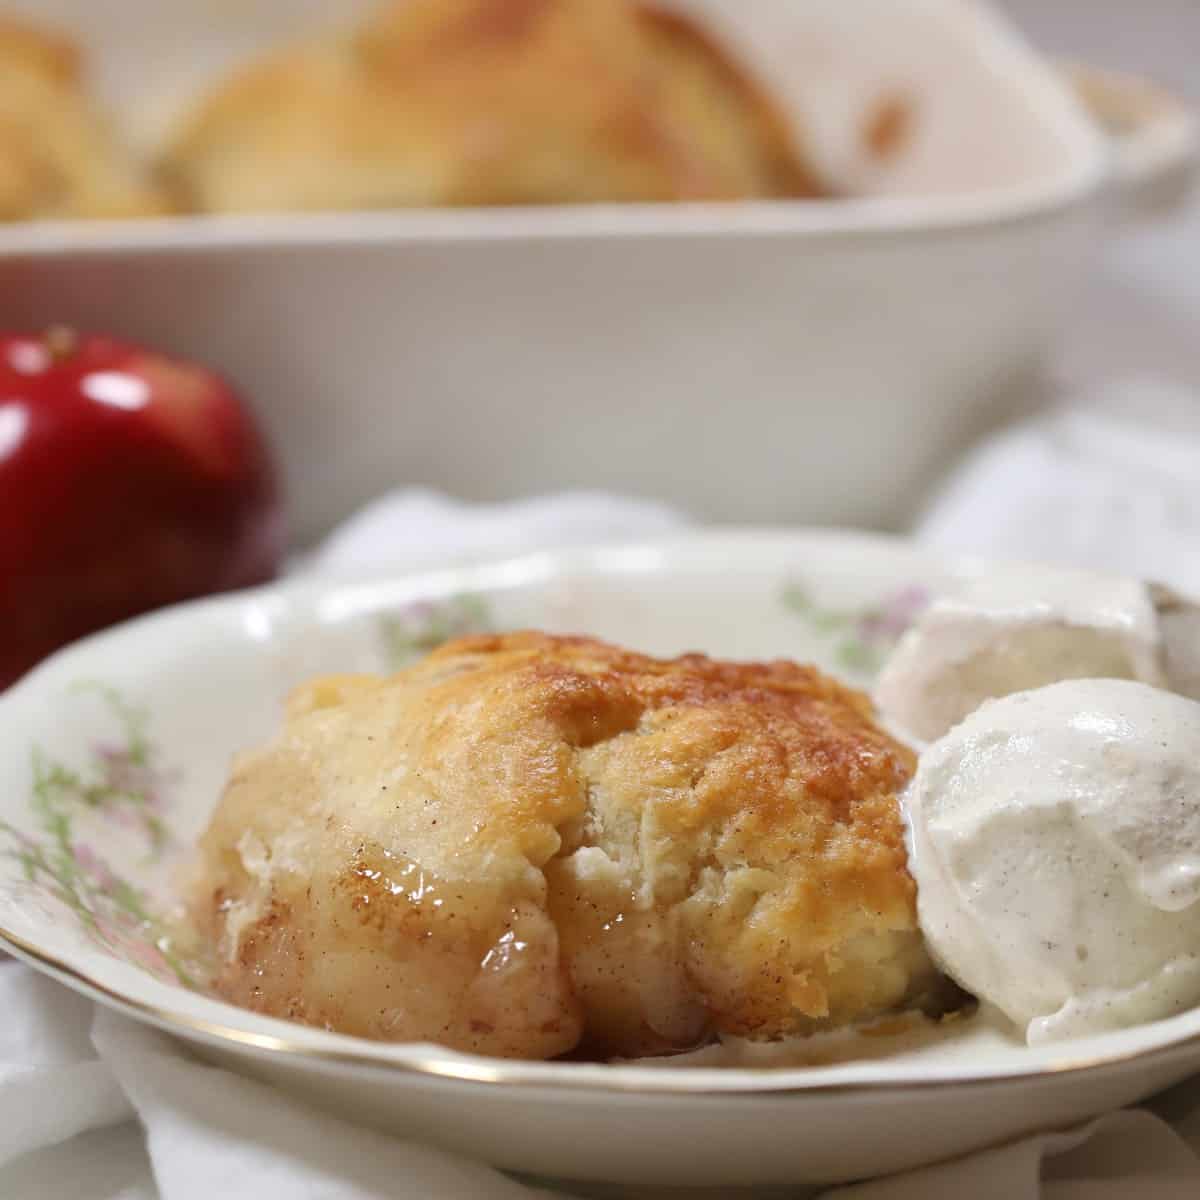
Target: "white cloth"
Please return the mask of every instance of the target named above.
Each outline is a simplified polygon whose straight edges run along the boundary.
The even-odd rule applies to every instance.
[[[999,557],[1055,562],[1157,579],[1200,596],[1200,394],[1160,382],[1132,379],[1082,401],[1071,403],[987,441],[966,458],[935,497],[915,529],[918,540],[940,549]]]
[[[158,1032],[99,1008],[15,962],[0,967],[0,1199],[49,1200],[72,1195],[88,1200],[525,1200],[548,1195],[479,1164],[373,1133],[311,1110],[276,1090],[191,1059],[185,1047]],[[1170,1122],[1144,1109],[1110,1115],[1071,1132],[1038,1136],[929,1168],[826,1193],[828,1200],[910,1200],[959,1195],[988,1200],[1193,1200],[1200,1195],[1200,1086],[1186,1085],[1170,1095]],[[427,493],[404,493],[381,502],[351,522],[305,565],[310,569],[336,573],[373,564],[393,568],[433,562],[429,538],[456,560],[563,543],[658,535],[680,526],[682,518],[663,507],[593,495],[541,500],[491,509],[454,504]],[[981,453],[929,515],[930,536],[949,545],[960,530],[955,507],[971,505],[971,520],[988,533],[969,547],[1009,549],[1022,496],[1050,495],[1058,466],[1045,447],[1056,426],[1050,421]],[[576,1187],[572,1195],[648,1200],[648,1190]],[[668,1193],[678,1200],[733,1195],[727,1188],[719,1193]],[[1022,474],[1006,481],[1002,468],[1008,454]],[[1165,576],[1176,558],[1167,554],[1154,572]],[[787,1192],[792,1200],[815,1194],[810,1187]],[[1039,476],[1038,453],[1052,473]]]
[[[386,495],[370,504],[336,530],[300,568],[323,575],[362,575],[508,557],[545,548],[657,537],[677,531],[686,523],[682,514],[660,503],[595,492],[575,492],[488,505],[463,503],[424,489],[409,489]]]

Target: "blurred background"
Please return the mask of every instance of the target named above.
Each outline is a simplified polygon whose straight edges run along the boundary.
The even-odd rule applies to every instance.
[[[1068,329],[1057,360],[1065,377],[1095,383],[1125,372],[1167,374],[1200,388],[1200,338],[1196,334],[1196,315],[1200,310],[1200,195],[1193,189],[1190,203],[1151,230],[1133,231],[1106,254],[1093,287]],[[1200,74],[1196,69],[1196,47],[1200,45],[1200,6],[1191,0],[1148,0],[1135,6],[1118,0],[1002,0],[1002,8],[1048,53],[1095,63],[1114,70],[1140,73],[1163,84],[1195,106],[1200,105]]]

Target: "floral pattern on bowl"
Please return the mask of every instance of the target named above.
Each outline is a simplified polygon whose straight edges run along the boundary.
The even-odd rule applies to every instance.
[[[164,915],[164,900],[128,879],[101,846],[115,831],[140,845],[143,859],[159,864],[175,849],[170,832],[168,809],[179,774],[165,766],[148,730],[149,714],[103,684],[84,684],[72,690],[106,706],[116,731],[112,739],[91,744],[84,766],[75,768],[46,753],[39,745],[32,746],[30,810],[38,832],[31,835],[0,819],[0,834],[9,842],[2,852],[20,865],[24,885],[71,911],[88,937],[111,953],[163,977],[192,986],[193,976],[177,947],[170,920]]]
[[[483,596],[476,594],[462,594],[439,602],[419,601],[379,618],[379,629],[383,642],[387,668],[398,670],[418,660],[449,640],[472,633],[493,632],[494,626],[489,603]]]
[[[933,599],[928,588],[915,583],[887,592],[877,603],[864,607],[846,609],[821,606],[814,600],[812,592],[801,583],[793,581],[786,584],[780,594],[783,605],[806,622],[811,633],[831,646],[834,663],[843,670],[873,680],[902,635],[912,626]]]

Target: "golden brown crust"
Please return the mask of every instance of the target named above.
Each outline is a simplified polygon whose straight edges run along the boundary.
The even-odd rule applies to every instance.
[[[707,130],[740,146],[752,146],[763,167],[762,196],[822,198],[830,191],[797,147],[792,125],[758,80],[701,26],[678,12],[657,9],[650,4],[637,7],[637,16],[665,69],[663,73],[678,94],[697,109],[709,109],[709,120],[697,113],[696,130]]]
[[[78,47],[66,35],[47,27],[36,27],[0,14],[0,58],[9,69],[22,69],[62,84],[79,85],[82,74],[82,60]]]
[[[636,1054],[687,1047],[717,1031],[765,1038],[850,1021],[900,1005],[933,978],[916,926],[896,794],[914,770],[913,754],[872,724],[869,700],[808,666],[719,662],[697,654],[661,661],[588,639],[521,633],[458,639],[392,679],[358,676],[315,680],[292,699],[286,729],[273,745],[240,761],[204,840],[196,909],[225,955],[218,990],[242,1004],[367,1036],[432,1040],[491,1053],[543,1058],[581,1046],[594,1054]]]
[[[59,33],[0,18],[0,220],[79,217],[94,218],[149,215],[164,209],[159,197],[138,173],[84,95],[81,59],[76,47]]]
[[[407,0],[387,5],[361,28],[338,40],[281,52],[238,73],[199,104],[168,152],[168,169],[190,203],[203,210],[302,209],[709,199],[816,194],[816,181],[800,162],[785,123],[730,59],[686,22],[646,12],[627,0]]]

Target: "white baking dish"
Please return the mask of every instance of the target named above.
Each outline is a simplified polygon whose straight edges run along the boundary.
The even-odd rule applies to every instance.
[[[736,205],[593,207],[28,225],[0,228],[0,324],[26,326],[63,321],[148,341],[213,363],[232,373],[258,405],[285,464],[298,537],[310,538],[381,489],[406,481],[486,499],[580,484],[665,496],[709,517],[895,525],[945,458],[982,428],[1030,402],[1035,366],[1079,288],[1104,230],[1114,168],[1109,146],[1067,86],[990,11],[961,0],[672,0],[729,39],[786,103],[827,174],[861,199]],[[93,51],[99,84],[136,136],[150,138],[175,105],[231,60],[328,18],[318,0],[213,5],[212,0],[125,0],[119,7],[78,0],[26,0],[25,9],[76,30]],[[915,106],[914,137],[883,164],[865,151],[861,130],[881,101],[895,96]]]

